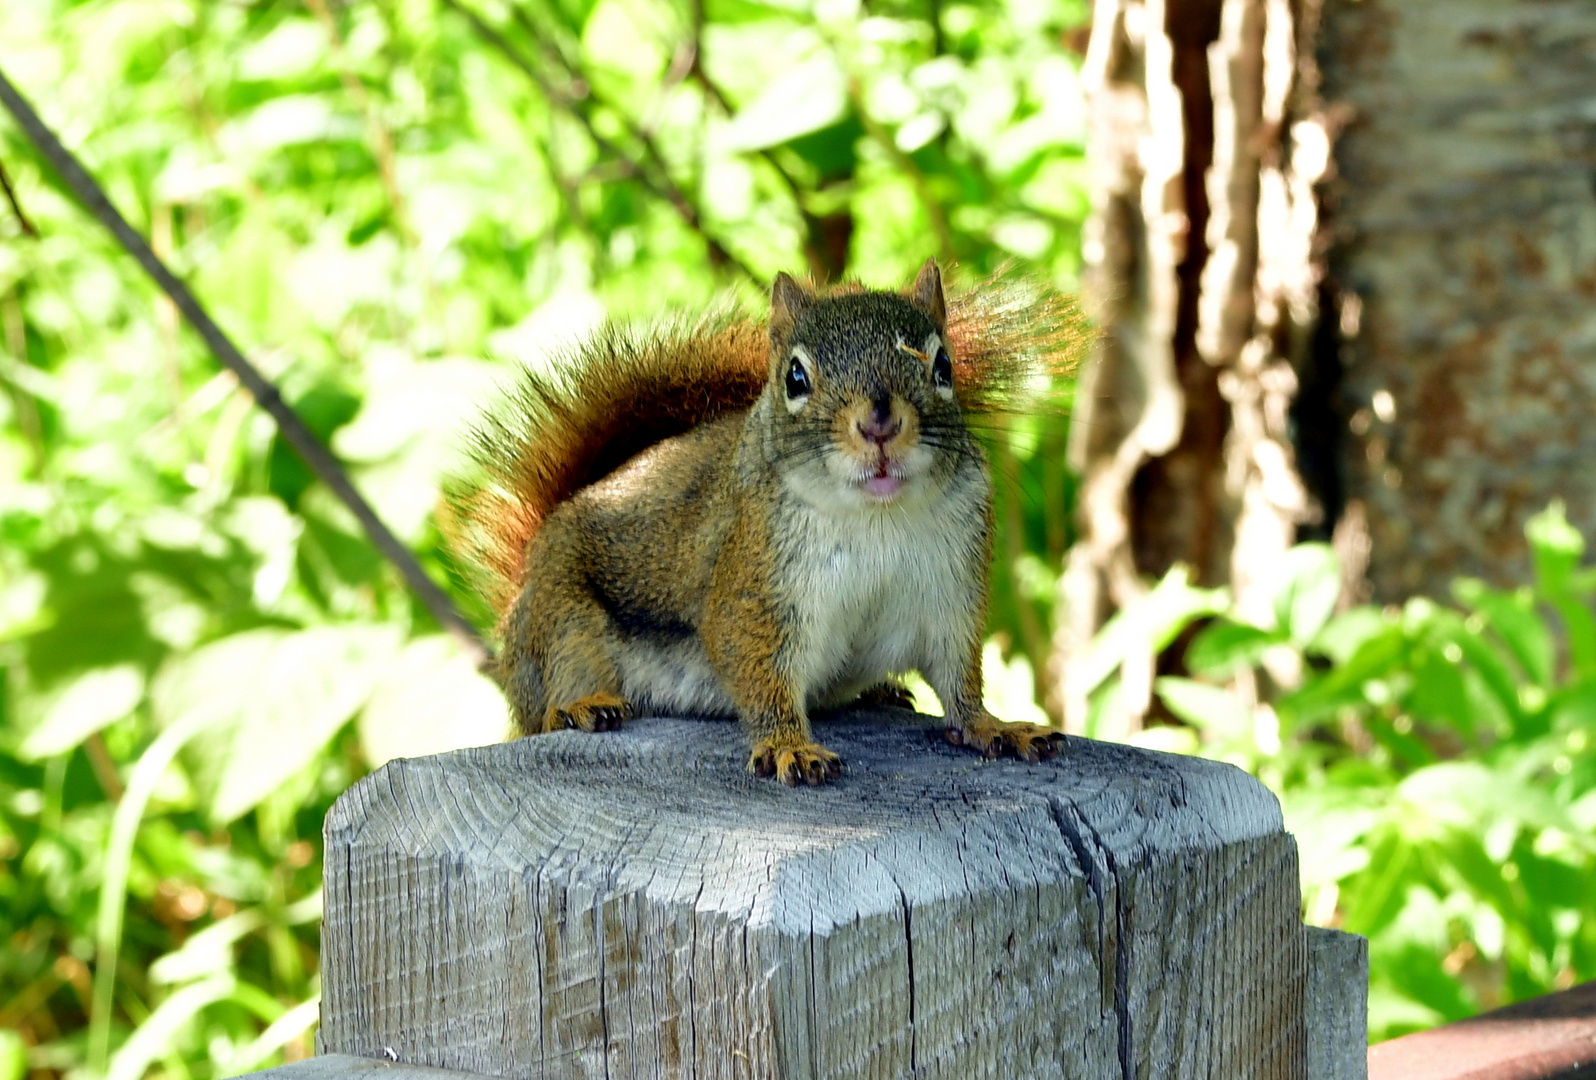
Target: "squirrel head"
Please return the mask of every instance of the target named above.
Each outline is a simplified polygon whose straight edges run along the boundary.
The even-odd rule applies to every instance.
[[[959,407],[940,269],[929,259],[904,292],[848,291],[818,297],[785,273],[777,275],[772,291],[770,375],[766,390],[771,452],[786,481],[820,504],[854,506],[889,505],[942,491],[966,455],[978,454]]]

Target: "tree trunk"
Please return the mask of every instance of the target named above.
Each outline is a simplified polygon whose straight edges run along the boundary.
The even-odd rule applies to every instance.
[[[1314,252],[1319,229],[1315,188],[1327,166],[1331,120],[1320,107],[1311,48],[1316,8],[1284,0],[1099,0],[1085,73],[1090,101],[1097,206],[1086,236],[1087,290],[1104,339],[1079,393],[1071,459],[1082,475],[1082,538],[1065,567],[1055,669],[1068,725],[1080,729],[1087,706],[1070,661],[1112,610],[1144,594],[1149,580],[1184,562],[1199,585],[1232,585],[1244,611],[1258,606],[1256,574],[1295,541],[1299,526],[1321,520],[1321,510],[1300,479],[1289,431],[1300,372],[1313,372],[1322,273]],[[1110,735],[1135,729],[1148,706],[1155,659],[1149,647],[1141,671],[1125,666],[1119,716],[1108,718]]]
[[[1179,561],[1201,585],[1230,585],[1247,617],[1269,624],[1258,578],[1294,540],[1333,537],[1342,553],[1349,598],[1396,601],[1416,592],[1445,597],[1452,577],[1467,572],[1504,584],[1529,578],[1523,521],[1558,497],[1584,532],[1596,532],[1596,470],[1590,469],[1596,387],[1596,6],[1571,0],[1322,0],[1230,0],[1099,0],[1087,64],[1097,198],[1087,237],[1088,291],[1105,338],[1081,389],[1071,454],[1083,477],[1082,536],[1064,574],[1054,667],[1068,724],[1078,729],[1087,709],[1070,661],[1106,618]],[[1140,670],[1125,667],[1117,730],[1134,730],[1147,708],[1155,663],[1150,647]]]
[[[1395,600],[1415,592],[1444,596],[1454,575],[1473,574],[1506,584],[1530,577],[1523,522],[1554,498],[1566,499],[1570,520],[1588,536],[1596,528],[1596,274],[1596,5],[1576,0],[1327,0],[1321,44],[1325,96],[1350,106],[1353,118],[1335,147],[1339,179],[1327,188],[1336,227],[1330,262],[1344,338],[1339,396],[1345,421],[1339,457],[1347,506],[1365,508],[1372,545],[1368,575],[1376,599]]]

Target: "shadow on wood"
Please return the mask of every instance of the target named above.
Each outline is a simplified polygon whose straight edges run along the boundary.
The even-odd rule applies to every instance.
[[[746,741],[731,722],[641,719],[617,734],[562,733],[385,766],[347,792],[328,818],[320,1050],[507,1077],[879,1078],[1074,1077],[1344,1078],[1362,1074],[1364,973],[1361,940],[1321,930],[1312,950],[1301,922],[1296,849],[1272,794],[1229,765],[1074,739],[1061,762],[989,762],[945,745],[927,718],[892,712],[820,720],[817,735],[848,762],[843,780],[824,788],[790,790],[745,774]]]

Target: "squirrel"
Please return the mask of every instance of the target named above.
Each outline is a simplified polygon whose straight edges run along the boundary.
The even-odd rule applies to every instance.
[[[1011,755],[1033,762],[1059,755],[1065,737],[1049,727],[999,721],[983,707],[981,657],[993,529],[993,485],[973,420],[1010,408],[1036,378],[1065,370],[1081,334],[1069,302],[997,277],[948,303],[935,259],[900,293],[846,284],[825,291],[776,275],[767,326],[721,318],[633,335],[611,328],[551,370],[527,371],[518,391],[475,432],[476,483],[456,488],[446,532],[454,550],[484,571],[503,646],[487,669],[506,693],[517,734],[613,730],[636,713],[736,715],[751,739],[750,773],[815,786],[840,776],[844,762],[812,736],[809,713],[854,702],[908,704],[895,675],[919,670],[944,704],[947,740],[990,756]]]

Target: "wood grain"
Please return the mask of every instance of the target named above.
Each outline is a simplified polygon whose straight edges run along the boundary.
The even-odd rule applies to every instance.
[[[944,745],[924,717],[892,711],[819,720],[816,733],[848,762],[841,782],[796,791],[746,776],[744,736],[729,722],[645,719],[601,736],[570,731],[430,758],[393,761],[349,790],[327,819],[321,1050],[498,1076],[640,1078],[1152,1077],[1299,1078],[1306,1073],[1307,942],[1299,920],[1297,854],[1273,795],[1231,766],[1073,739],[1062,762],[988,762]]]

